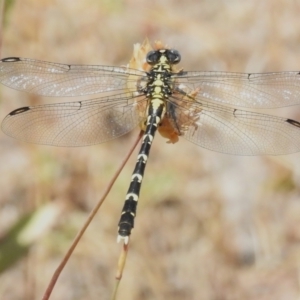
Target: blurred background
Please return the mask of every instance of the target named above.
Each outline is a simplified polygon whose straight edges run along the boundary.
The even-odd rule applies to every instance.
[[[154,142],[144,180],[124,275],[119,290],[118,299],[219,299],[264,299],[300,299],[300,154],[272,157],[240,157],[211,152],[196,146],[182,139],[175,145],[167,144],[166,140],[157,135]],[[71,64],[125,65],[131,57],[134,43],[141,43],[146,37],[152,42],[158,39],[181,52],[182,58],[180,66],[187,70],[249,72],[300,70],[300,2],[281,0],[249,1],[227,0],[146,1],[70,0],[12,0],[2,2],[1,57],[18,56]],[[27,144],[0,134],[0,258],[0,299],[40,299],[56,267],[93,206],[101,195],[138,133],[138,129],[123,137],[97,146],[77,148],[64,148]],[[118,255],[121,246],[116,243],[117,225],[136,158],[136,152],[129,161],[100,211],[81,241],[59,280],[51,299],[109,299],[112,292]],[[14,91],[1,85],[0,112],[1,121],[10,111],[23,106],[57,101]],[[300,120],[300,106],[276,110],[276,115]],[[35,225],[20,234],[20,229],[31,220]]]

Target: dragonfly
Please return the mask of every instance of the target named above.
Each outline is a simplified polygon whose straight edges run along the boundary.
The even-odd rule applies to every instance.
[[[213,151],[236,155],[276,155],[293,153],[300,151],[300,123],[295,120],[256,112],[257,109],[275,108],[300,104],[300,72],[240,73],[197,71],[187,71],[175,68],[181,59],[180,53],[174,49],[159,46],[155,49],[149,51],[143,61],[144,68],[119,67],[95,65],[70,65],[17,57],[4,58],[0,62],[0,82],[13,89],[49,97],[74,97],[105,93],[95,98],[86,100],[21,107],[9,113],[2,122],[2,130],[9,136],[27,142],[57,146],[84,146],[98,144],[121,136],[139,126],[144,132],[141,146],[123,207],[118,230],[118,241],[122,240],[127,244],[133,227],[142,181],[152,142],[157,131],[171,143],[176,143],[181,136],[197,145]],[[256,109],[252,111],[240,109],[240,107]]]

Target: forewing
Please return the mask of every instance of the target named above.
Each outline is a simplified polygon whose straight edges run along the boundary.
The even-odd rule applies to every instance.
[[[110,97],[100,98],[91,100],[53,104],[34,106],[29,106],[17,109],[6,116],[2,123],[2,130],[8,135],[20,140],[33,143],[60,146],[83,146],[101,143],[121,136],[133,129],[140,121],[140,117],[135,107],[135,102],[132,101],[132,97],[126,97],[122,94]]]
[[[218,102],[221,104],[244,107],[251,108],[270,108],[281,107],[300,104],[300,72],[295,72],[261,73],[239,73],[217,72],[180,72],[175,75],[179,89],[187,92],[198,91],[199,99],[212,102]]]
[[[122,91],[129,85],[128,78],[130,74],[130,80],[137,81],[139,77],[143,76],[145,73],[141,71],[118,67],[85,65],[71,65],[48,62],[24,58],[12,58],[1,59],[0,64],[0,82],[9,87],[14,89],[28,92],[44,96],[54,96],[58,97],[71,96],[80,96],[111,91]]]

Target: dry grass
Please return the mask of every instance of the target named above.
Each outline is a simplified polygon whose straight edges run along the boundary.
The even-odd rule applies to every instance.
[[[157,136],[146,172],[127,264],[118,299],[211,299],[254,300],[300,299],[299,275],[300,209],[300,165],[299,154],[276,157],[239,157],[213,153],[182,140],[173,146]],[[299,50],[300,38],[299,2],[282,0],[222,1],[142,1],[16,0],[7,13],[2,36],[2,56],[20,56],[66,63],[121,65],[127,63],[131,55],[133,43],[142,42],[146,36],[151,40],[159,39],[182,52],[182,66],[187,70],[262,71],[300,70]],[[103,190],[138,130],[129,135],[99,146],[80,148],[59,148],[27,144],[13,140],[0,132],[0,226],[2,234],[23,215],[49,202],[66,204],[62,215],[55,220],[55,226],[34,243],[27,256],[0,276],[0,298],[8,300],[21,299],[39,299],[53,271],[87,214]],[[57,285],[52,299],[109,299],[114,281],[115,266],[120,246],[115,243],[118,220],[135,158],[133,157],[123,172],[103,208],[84,237]],[[42,99],[1,87],[1,120],[11,110],[28,104],[50,102],[55,99]],[[295,107],[277,111],[278,115],[300,119],[300,110]]]

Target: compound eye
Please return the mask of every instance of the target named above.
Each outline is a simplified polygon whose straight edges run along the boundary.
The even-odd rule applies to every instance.
[[[147,63],[151,65],[153,65],[157,63],[159,61],[160,55],[158,51],[152,51],[148,52],[146,59]]]
[[[171,64],[176,64],[180,62],[181,58],[181,56],[177,50],[171,49],[169,50],[168,50],[166,54],[167,58]]]

